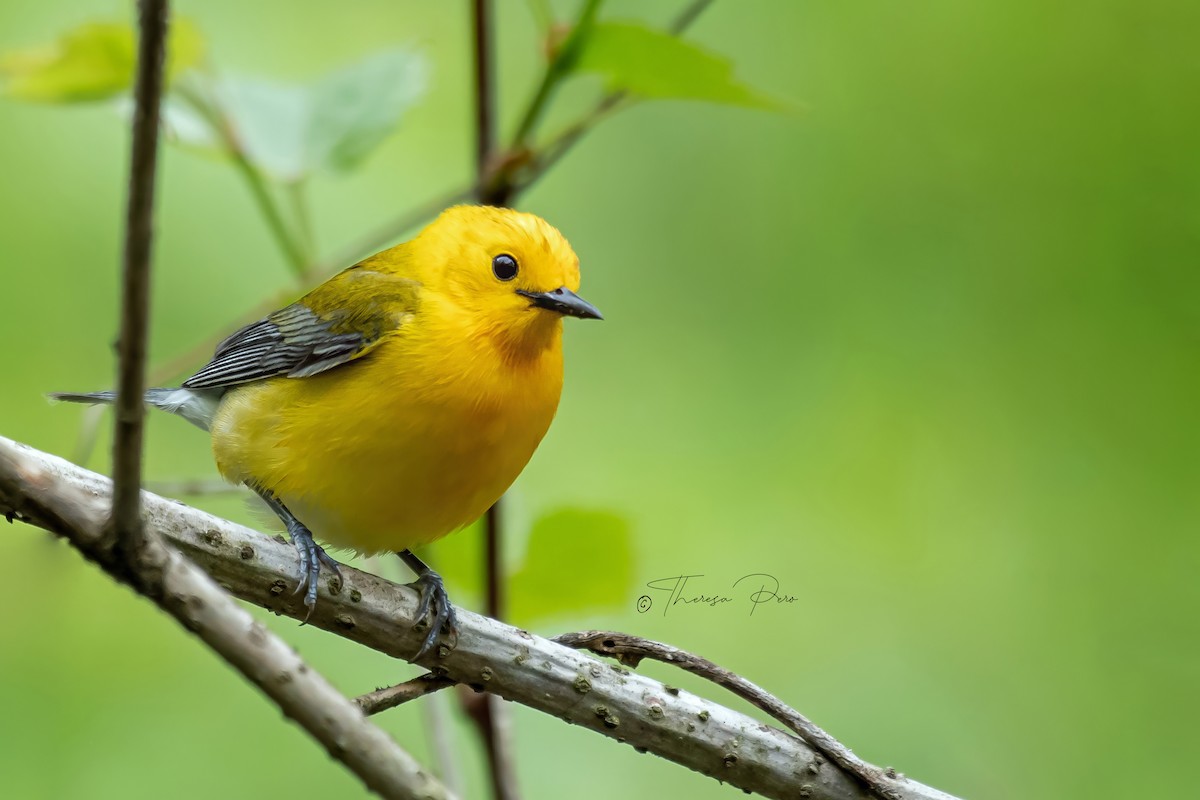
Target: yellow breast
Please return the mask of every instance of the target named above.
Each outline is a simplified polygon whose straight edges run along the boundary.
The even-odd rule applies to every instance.
[[[427,543],[474,521],[505,492],[523,469],[549,427],[558,404],[562,381],[561,324],[544,349],[517,359],[485,335],[462,335],[462,322],[434,307],[422,307],[424,321],[414,329],[402,331],[361,359],[306,379],[276,378],[232,389],[225,395],[212,427],[214,454],[221,473],[230,481],[251,482],[275,493],[320,540],[366,553],[401,550]]]

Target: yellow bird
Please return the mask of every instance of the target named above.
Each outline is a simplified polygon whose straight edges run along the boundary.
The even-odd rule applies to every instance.
[[[578,258],[562,234],[538,216],[492,207],[459,206],[448,209],[413,240],[380,252],[339,273],[292,304],[232,334],[219,345],[211,362],[177,388],[147,390],[146,403],[180,416],[210,432],[216,464],[225,479],[253,488],[284,522],[300,559],[299,587],[311,612],[322,563],[336,573],[337,565],[313,539],[368,554],[394,550],[416,573],[421,596],[418,619],[433,611],[432,625],[417,658],[427,652],[443,630],[453,630],[455,618],[440,577],[410,551],[476,521],[509,487],[527,463],[552,422],[562,389],[562,316],[601,319],[600,311],[575,294],[580,282]],[[92,403],[112,402],[114,392],[52,395],[58,399]]]

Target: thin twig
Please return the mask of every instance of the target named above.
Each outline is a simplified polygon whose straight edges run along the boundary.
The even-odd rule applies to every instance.
[[[602,631],[585,631],[562,634],[551,638],[556,643],[614,658],[633,669],[645,658],[670,664],[722,687],[768,714],[799,735],[816,750],[861,780],[876,796],[885,800],[895,800],[902,795],[887,785],[888,776],[885,771],[864,761],[805,716],[754,683],[702,657],[660,642],[618,632]],[[454,685],[454,680],[428,673],[410,681],[362,695],[354,700],[367,715],[372,715]]]
[[[106,406],[97,405],[86,407],[80,417],[80,424],[71,458],[76,463],[83,465],[87,464],[95,448],[106,409]]]
[[[715,0],[694,0],[676,17],[668,27],[668,29],[672,34],[677,36],[684,32]]]
[[[153,213],[160,112],[168,18],[167,0],[141,0],[139,7],[139,31],[129,181],[120,308],[121,322],[118,346],[118,370],[114,422],[113,461],[114,490],[111,523],[114,537],[125,555],[135,559],[145,544],[140,513],[141,470],[142,466],[146,345],[149,315],[150,277],[153,234]]]
[[[470,694],[460,691],[460,700],[484,737],[487,750],[494,797],[498,800],[514,800],[518,795],[513,751],[511,714],[499,698],[491,694]],[[484,534],[485,538],[484,575],[486,591],[485,613],[495,619],[503,619],[505,615],[505,587],[506,573],[502,557],[504,532],[502,511],[505,502],[501,499],[488,510],[485,516]]]
[[[418,677],[400,684],[374,690],[356,697],[354,701],[366,716],[371,716],[424,696],[455,685],[457,681],[431,673],[427,673]]]
[[[231,146],[238,148],[231,150],[231,157],[234,165],[245,181],[262,212],[280,248],[284,253],[293,272],[301,275],[307,267],[304,253],[296,238],[290,231],[279,207],[272,196],[271,191],[260,171],[250,160],[234,139],[230,139]]]
[[[297,241],[303,255],[304,271],[308,270],[315,259],[316,247],[316,237],[307,196],[308,182],[303,178],[286,182],[285,189],[291,202],[292,210],[296,225]]]
[[[534,150],[521,166],[518,175],[512,179],[511,192],[515,194],[522,192],[553,166],[575,146],[582,137],[615,111],[627,106],[632,99],[628,92],[614,91],[603,96],[595,106],[548,141]],[[680,12],[667,28],[672,34],[678,36],[685,32],[711,4],[714,0],[695,0]]]
[[[512,193],[517,194],[526,190],[572,149],[585,134],[594,129],[599,122],[623,106],[630,96],[624,92],[613,92],[603,97],[593,109],[568,126],[531,154],[512,179]]]
[[[299,236],[290,229],[278,204],[272,195],[267,181],[262,172],[251,160],[229,114],[224,110],[218,97],[214,94],[206,97],[199,86],[193,86],[182,82],[175,87],[175,93],[203,117],[219,138],[238,173],[242,176],[279,247],[284,254],[292,271],[298,275],[304,273],[308,265]]]
[[[494,127],[494,110],[495,102],[493,74],[491,0],[472,0],[472,27],[474,54],[474,82],[475,138],[476,172],[479,181],[487,174],[494,147],[495,136]]]
[[[586,0],[575,23],[561,45],[550,58],[538,86],[529,102],[513,137],[513,149],[529,145],[536,128],[556,89],[569,70],[571,65],[593,24],[602,0]]]
[[[487,615],[497,619],[503,619],[506,615],[504,576],[505,572],[502,557],[503,517],[501,504],[498,502],[486,511],[484,528],[485,534],[484,573],[486,591],[485,606]]]
[[[644,658],[671,664],[723,687],[771,716],[798,734],[809,744],[850,773],[856,776],[883,800],[896,800],[901,796],[886,785],[884,771],[868,764],[810,720],[752,682],[701,657],[675,647],[651,640],[617,632],[585,631],[554,636],[552,640],[566,646],[616,658],[633,669]]]
[[[465,790],[463,775],[460,766],[459,749],[456,745],[450,714],[449,698],[444,694],[437,694],[420,704],[423,720],[428,734],[429,746],[437,774],[450,791],[461,796]]]

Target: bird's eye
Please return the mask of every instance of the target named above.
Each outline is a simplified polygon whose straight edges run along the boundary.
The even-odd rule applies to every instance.
[[[492,262],[492,269],[495,276],[502,281],[509,281],[516,277],[518,270],[518,265],[516,260],[510,255],[506,254],[502,254],[495,257]]]

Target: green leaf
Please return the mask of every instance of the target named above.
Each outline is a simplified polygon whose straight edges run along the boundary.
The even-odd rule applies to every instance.
[[[185,101],[174,94],[169,94],[163,98],[160,112],[163,125],[163,134],[168,141],[212,155],[223,155],[223,148],[220,138],[208,120]],[[133,106],[132,98],[121,98],[118,102],[118,110],[127,121],[132,119]]]
[[[356,166],[395,129],[405,111],[423,94],[426,84],[426,65],[421,55],[406,49],[394,49],[375,54],[359,62],[327,74],[310,85],[231,76],[218,80],[214,88],[220,110],[228,119],[249,161],[280,181],[297,181],[318,170],[348,170]],[[191,144],[204,144],[197,141],[184,141]]]
[[[623,90],[645,98],[658,99],[688,99],[774,110],[782,109],[784,104],[734,79],[731,61],[672,35],[634,23],[596,22],[569,66],[574,71],[600,74],[606,77],[609,90]]]
[[[136,61],[135,33],[129,25],[122,23],[87,23],[66,33],[54,44],[12,52],[0,57],[0,75],[4,80],[3,92],[9,96],[28,101],[63,103],[99,100],[126,92],[132,85]],[[204,43],[196,27],[184,18],[172,25],[168,45],[167,80],[171,80],[178,74],[196,65],[203,57]]]
[[[311,171],[311,163],[307,154],[306,133],[311,110],[311,102],[308,90],[300,85],[249,77],[229,76],[218,80],[214,90],[220,112],[227,120],[242,150],[250,162],[277,179],[287,181],[301,180]]]
[[[510,612],[515,623],[528,625],[533,620],[627,606],[632,602],[633,567],[632,542],[628,523],[622,518],[609,512],[589,510],[561,509],[536,520],[531,532],[525,562],[511,577],[509,585]]]
[[[353,65],[330,74],[313,87],[313,102],[308,141],[310,159],[325,166],[345,171],[357,165],[394,130],[404,112],[414,104],[425,91],[427,80],[424,60],[411,51],[396,49],[377,53]]]
[[[548,33],[551,28],[555,23],[554,14],[549,4],[548,0],[527,0],[528,7],[537,24],[540,31],[544,34]]]

